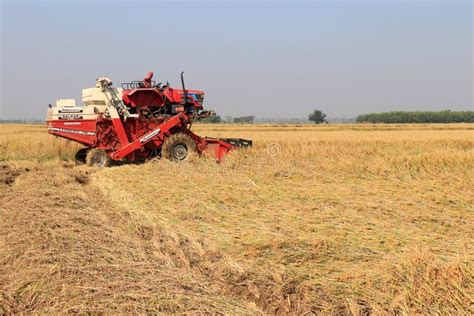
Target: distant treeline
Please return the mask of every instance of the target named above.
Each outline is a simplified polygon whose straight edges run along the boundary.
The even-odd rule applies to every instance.
[[[358,123],[454,123],[467,122],[471,123],[474,122],[474,111],[454,111],[447,110],[438,112],[428,111],[423,111],[411,112],[399,111],[376,113],[365,114],[357,116],[356,121]]]
[[[250,116],[236,117],[234,118],[228,117],[224,122],[219,115],[215,115],[208,118],[202,119],[197,122],[204,123],[253,123],[255,119],[255,116]]]
[[[45,120],[35,119],[0,119],[0,124],[4,124],[2,123],[9,124],[44,124],[45,122]]]
[[[248,123],[253,123],[255,119],[255,116],[244,116],[240,117],[237,117],[233,118],[233,123],[245,123],[250,124]]]

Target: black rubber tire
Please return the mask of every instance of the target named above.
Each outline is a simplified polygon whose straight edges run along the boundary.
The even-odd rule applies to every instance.
[[[110,158],[104,150],[96,148],[92,149],[87,153],[86,160],[87,165],[102,168],[109,166],[110,162]]]
[[[86,162],[86,158],[88,153],[90,149],[90,148],[85,147],[87,148],[82,148],[77,151],[75,155],[75,159],[77,163],[85,164]]]
[[[185,161],[197,155],[196,143],[194,141],[190,136],[183,133],[178,133],[172,135],[163,142],[162,149],[162,157],[176,162]]]

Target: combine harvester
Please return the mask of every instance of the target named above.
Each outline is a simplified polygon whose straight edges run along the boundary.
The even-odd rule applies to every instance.
[[[213,116],[213,111],[203,110],[204,91],[186,90],[182,72],[181,77],[182,89],[170,88],[169,83],[163,84],[152,81],[153,73],[149,72],[144,80],[121,84],[123,89],[112,87],[112,81],[106,77],[98,78],[95,87],[82,90],[83,107],[75,107],[75,99],[58,99],[55,107],[49,106],[46,119],[48,128],[48,133],[81,143],[86,147],[79,150],[76,155],[76,160],[98,167],[106,167],[113,161],[139,161],[161,156],[174,161],[184,161],[195,153],[212,155],[218,161],[230,151],[236,148],[251,147],[252,141],[238,138],[218,139],[198,136],[191,131],[192,121]]]

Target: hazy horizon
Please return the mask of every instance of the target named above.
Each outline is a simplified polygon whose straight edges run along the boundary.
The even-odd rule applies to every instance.
[[[80,105],[81,89],[94,86],[97,76],[110,76],[117,87],[122,82],[142,79],[147,71],[154,71],[156,81],[168,81],[179,88],[179,73],[184,70],[188,89],[205,90],[205,106],[216,111],[221,117],[251,115],[261,118],[305,118],[314,109],[320,109],[330,117],[350,118],[363,113],[402,110],[473,110],[473,7],[471,1],[406,2],[402,1],[303,1],[299,2],[279,1],[231,2],[203,1],[161,2],[139,1],[103,2],[81,1],[5,1],[1,4],[1,88],[0,119],[43,119],[49,103],[54,104],[57,98],[75,98]]]

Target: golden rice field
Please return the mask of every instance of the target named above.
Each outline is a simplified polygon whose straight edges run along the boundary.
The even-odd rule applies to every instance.
[[[235,152],[220,164],[204,158],[178,164],[162,160],[97,169],[73,163],[73,155],[80,146],[48,135],[44,126],[0,125],[0,314],[60,313],[297,314],[391,315],[434,314],[471,315],[474,311],[473,265],[474,197],[474,124],[446,124],[442,125],[195,125],[194,130],[204,136],[249,138],[255,140],[253,149]]]

